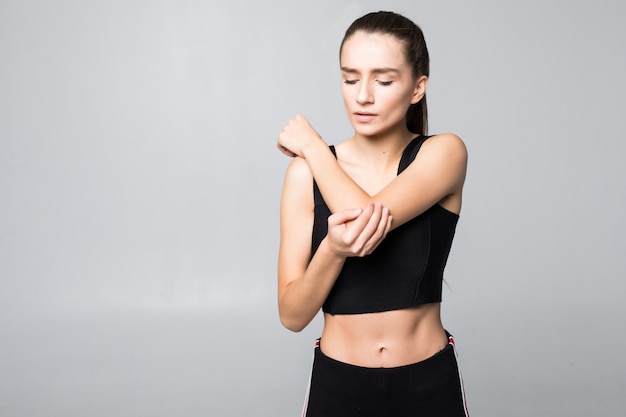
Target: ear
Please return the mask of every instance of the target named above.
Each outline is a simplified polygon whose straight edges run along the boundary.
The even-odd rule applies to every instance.
[[[415,104],[419,102],[424,96],[426,92],[428,85],[428,76],[422,75],[416,80],[412,98],[411,99],[411,104]]]

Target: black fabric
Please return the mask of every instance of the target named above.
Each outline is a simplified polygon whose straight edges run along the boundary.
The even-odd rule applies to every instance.
[[[364,257],[352,257],[348,258],[323,306],[323,311],[332,314],[354,314],[386,311],[407,308],[423,304],[441,301],[443,273],[450,250],[459,216],[436,204],[425,212],[390,232],[372,254]],[[322,196],[315,181],[313,187],[315,205],[314,210],[315,215],[312,236],[312,253],[313,255],[328,232],[327,220],[331,213]],[[398,175],[414,160],[422,144],[429,137],[421,136],[411,141],[404,151],[398,169]]]
[[[463,390],[453,345],[449,344],[444,349],[428,359],[409,365],[393,368],[369,368],[356,366],[337,361],[324,355],[319,347],[315,347],[314,360],[306,408],[306,417],[455,417],[467,416],[464,405]]]

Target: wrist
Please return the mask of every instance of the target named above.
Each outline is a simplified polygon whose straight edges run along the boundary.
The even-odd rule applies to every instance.
[[[309,157],[314,157],[314,155],[322,149],[329,147],[320,136],[316,134],[313,134],[302,148],[302,155],[305,159],[309,159]]]
[[[342,264],[346,260],[347,256],[346,254],[339,250],[337,250],[329,239],[328,234],[320,243],[319,248],[318,246],[317,252],[331,260],[335,260],[338,264]]]

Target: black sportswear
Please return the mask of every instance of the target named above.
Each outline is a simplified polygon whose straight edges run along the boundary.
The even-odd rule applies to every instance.
[[[323,306],[323,311],[332,314],[352,314],[378,312],[402,309],[429,303],[441,301],[443,273],[450,250],[458,219],[458,215],[447,210],[437,203],[423,213],[390,232],[373,253],[364,257],[351,257],[347,259],[332,289]],[[316,251],[328,230],[327,220],[331,213],[324,200],[315,181],[313,185],[314,191],[315,211],[312,239],[312,255]],[[422,144],[429,137],[421,136],[411,141],[403,151],[398,170],[398,175],[413,161]]]

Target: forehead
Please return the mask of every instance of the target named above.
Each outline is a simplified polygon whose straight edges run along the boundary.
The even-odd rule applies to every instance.
[[[374,68],[389,67],[400,68],[407,65],[405,57],[404,45],[401,41],[392,35],[376,33],[368,33],[361,31],[357,31],[344,42],[341,52],[340,59],[340,63],[342,67],[358,68]]]

